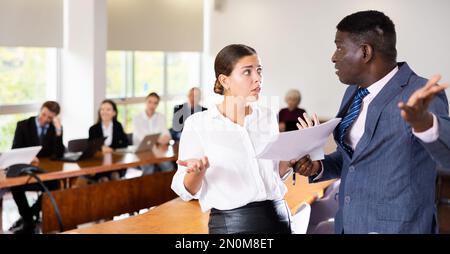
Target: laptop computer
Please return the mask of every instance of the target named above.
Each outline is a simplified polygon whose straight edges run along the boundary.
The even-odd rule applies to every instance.
[[[106,138],[107,137],[102,137],[104,138],[99,138],[88,141],[88,142],[87,146],[83,152],[75,152],[65,153],[64,156],[58,159],[59,160],[71,162],[76,162],[81,160],[88,159],[94,157],[95,153],[100,150],[103,145]]]
[[[42,146],[36,146],[32,147],[20,148],[12,149],[1,154],[0,155],[0,170],[8,168],[10,166],[18,164],[30,164],[42,148]]]
[[[137,153],[147,151],[151,151],[154,145],[157,144],[158,139],[160,135],[160,133],[156,134],[152,134],[145,136],[138,146],[128,146],[127,148],[117,149],[114,151],[121,153]]]

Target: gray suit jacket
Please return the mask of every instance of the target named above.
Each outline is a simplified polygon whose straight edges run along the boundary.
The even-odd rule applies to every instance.
[[[450,168],[450,122],[447,98],[444,92],[440,93],[432,102],[429,109],[438,119],[439,137],[437,141],[430,143],[425,143],[412,134],[411,128],[402,118],[397,104],[401,101],[406,102],[414,91],[422,87],[427,80],[415,74],[406,63],[399,63],[399,70],[374,99],[369,106],[366,120],[364,133],[357,145],[351,159],[339,144],[335,153],[327,155],[323,161],[324,171],[320,181],[336,178],[341,178],[339,194],[339,209],[335,218],[335,233],[367,233],[371,232],[386,233],[432,233],[437,232],[436,220],[435,195],[436,166],[440,165],[444,168]],[[345,93],[337,116],[342,118],[357,89],[357,86],[349,86]],[[312,176],[309,181],[314,181]],[[337,138],[336,129],[334,134]]]

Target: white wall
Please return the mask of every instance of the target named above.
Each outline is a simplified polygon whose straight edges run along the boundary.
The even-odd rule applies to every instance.
[[[101,102],[105,97],[106,71],[107,19],[106,15],[107,11],[106,4],[106,0],[65,0],[64,5],[65,14],[64,31],[64,47],[62,51],[62,81],[61,102],[62,108],[61,113],[62,121],[64,128],[64,140],[67,144],[69,140],[81,138],[87,138],[89,127],[96,121],[96,113]]]
[[[343,17],[357,11],[371,9],[382,11],[392,19],[396,26],[397,32],[398,61],[405,61],[420,75],[427,77],[435,73],[441,73],[445,82],[450,81],[450,49],[450,35],[448,31],[450,24],[450,1],[446,0],[425,1],[421,0],[343,0],[339,1],[317,0],[216,0],[216,11],[212,3],[210,7],[210,26],[204,29],[210,29],[209,56],[205,62],[204,88],[207,95],[211,95],[214,76],[212,65],[215,56],[220,49],[231,43],[243,43],[254,47],[258,52],[262,60],[264,77],[263,95],[273,97],[271,107],[276,110],[284,105],[283,99],[286,91],[291,88],[298,88],[303,94],[302,106],[308,111],[317,113],[322,117],[333,117],[338,109],[345,85],[341,84],[334,73],[334,67],[330,60],[334,50],[335,27]],[[278,102],[273,104],[273,99]]]
[[[183,51],[201,51],[202,47],[203,29],[202,25],[203,21],[203,0],[107,0],[108,16],[108,50],[115,50]]]
[[[0,46],[15,47],[19,46],[34,47],[61,47],[63,42],[63,0],[41,0],[37,1],[21,0],[0,0]]]

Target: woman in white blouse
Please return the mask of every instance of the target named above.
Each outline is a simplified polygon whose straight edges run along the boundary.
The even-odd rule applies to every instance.
[[[254,102],[258,99],[262,81],[262,68],[256,50],[246,45],[234,44],[226,47],[219,52],[215,60],[215,68],[216,82],[213,91],[224,96],[223,102],[203,112],[196,113],[187,119],[181,137],[179,151],[178,169],[172,181],[172,189],[184,200],[198,199],[203,212],[210,210],[209,233],[291,233],[290,224],[290,212],[283,198],[287,190],[281,179],[292,172],[290,166],[296,161],[286,162],[258,159],[254,156],[268,138],[278,133],[278,125],[276,117],[269,109],[257,106]]]

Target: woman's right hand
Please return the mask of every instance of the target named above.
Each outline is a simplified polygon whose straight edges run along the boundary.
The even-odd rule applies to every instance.
[[[206,156],[200,159],[176,160],[178,161],[176,163],[181,166],[183,166],[187,168],[186,171],[187,173],[191,173],[204,174],[207,168],[208,170],[209,166],[209,161],[207,157]]]

